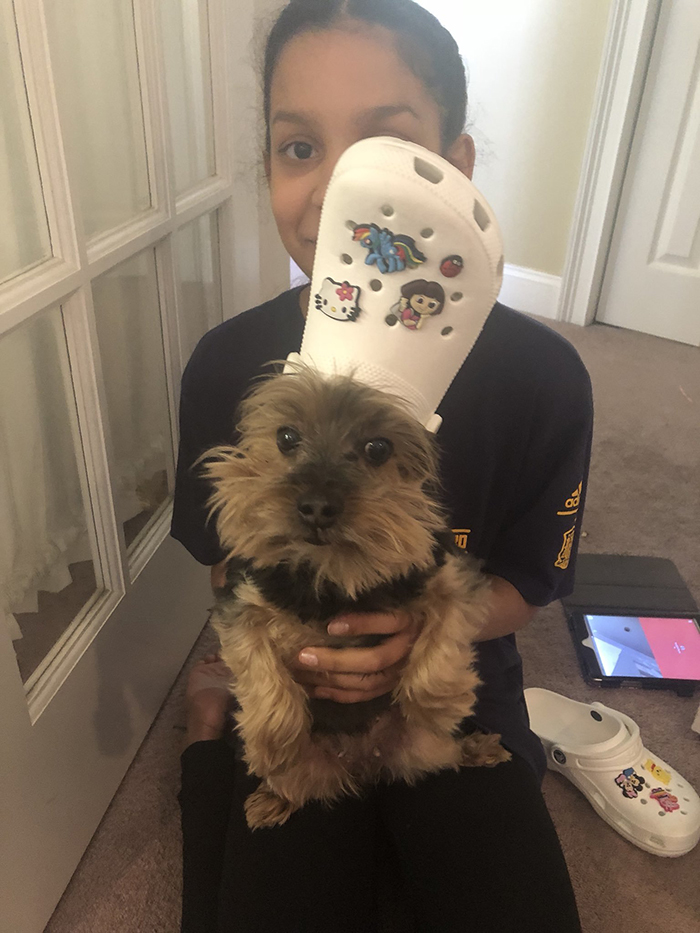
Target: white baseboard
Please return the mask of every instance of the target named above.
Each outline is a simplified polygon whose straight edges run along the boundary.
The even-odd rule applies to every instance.
[[[516,310],[554,320],[559,320],[559,305],[562,281],[561,277],[521,267],[505,264],[504,279],[499,298],[499,302]]]

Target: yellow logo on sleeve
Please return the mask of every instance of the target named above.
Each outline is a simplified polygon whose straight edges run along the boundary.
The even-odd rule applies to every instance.
[[[562,545],[555,564],[556,567],[563,570],[567,569],[570,563],[573,548],[576,526],[576,519],[574,519],[574,526],[564,533]],[[557,516],[577,516],[581,502],[582,488],[582,481],[566,501],[564,509],[557,512]]]
[[[574,525],[571,529],[564,534],[563,544],[556,561],[555,566],[561,569],[567,569],[569,565],[572,551],[576,526]]]
[[[570,498],[566,500],[565,507],[565,511],[558,511],[557,514],[561,516],[566,515],[577,514],[579,508],[582,491],[582,481],[576,490],[572,494]]]
[[[455,543],[458,548],[465,550],[467,549],[468,537],[472,529],[452,529],[453,533],[455,536]]]

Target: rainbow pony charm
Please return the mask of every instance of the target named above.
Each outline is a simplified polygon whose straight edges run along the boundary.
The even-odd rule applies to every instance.
[[[359,225],[355,227],[353,237],[354,241],[358,241],[370,251],[365,261],[367,265],[376,264],[380,272],[384,274],[403,271],[407,268],[414,269],[426,261],[426,256],[422,254],[411,237],[403,235],[396,236],[386,228],[382,229],[377,225],[373,223],[368,225]]]

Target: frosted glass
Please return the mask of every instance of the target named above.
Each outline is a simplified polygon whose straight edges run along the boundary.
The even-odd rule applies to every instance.
[[[23,683],[32,674],[101,585],[96,580],[97,555],[92,554],[87,522],[92,520],[80,475],[84,473],[77,418],[61,314],[59,308],[42,312],[0,339],[0,623],[9,627]]]
[[[134,218],[151,206],[143,114],[133,11],[131,0],[61,0],[45,4],[51,52],[59,94],[63,124],[75,158],[73,180],[79,199],[86,235],[92,236],[114,228]]]
[[[215,173],[211,65],[209,41],[208,5],[206,0],[171,0],[159,5],[166,65],[166,76],[171,133],[175,168],[175,183],[177,194],[183,193]]]
[[[164,344],[161,321],[154,250],[148,250],[119,265],[93,282],[93,292],[98,338],[107,403],[107,413],[115,460],[116,514],[124,529],[127,547],[133,546],[172,491],[169,478],[172,474],[173,454],[166,377]]]
[[[175,257],[179,290],[179,321],[183,358],[188,359],[200,338],[209,330],[222,322],[222,309],[217,214],[203,216],[181,228],[175,236]]]
[[[3,221],[0,225],[0,284],[48,258],[52,255],[48,223],[44,206],[39,170],[16,30],[12,0],[0,0],[0,86],[3,90],[0,103],[0,202],[3,212]]]

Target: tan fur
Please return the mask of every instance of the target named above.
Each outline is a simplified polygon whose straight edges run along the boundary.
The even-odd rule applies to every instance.
[[[331,582],[352,598],[388,579],[433,566],[434,533],[445,527],[441,510],[423,488],[437,476],[436,455],[431,436],[391,397],[344,377],[325,379],[302,367],[296,374],[274,377],[257,389],[243,404],[238,447],[219,448],[206,454],[205,474],[214,484],[211,508],[218,516],[219,537],[231,558],[245,558],[254,567],[270,567],[282,562],[292,568],[311,566],[317,590]],[[450,555],[406,608],[418,622],[419,632],[387,711],[377,716],[369,731],[359,735],[313,733],[307,694],[290,673],[291,662],[305,646],[339,645],[326,631],[325,625],[308,623],[270,603],[249,577],[236,588],[235,599],[221,599],[211,618],[221,641],[222,657],[232,671],[231,689],[242,709],[235,716],[249,770],[263,780],[246,804],[246,817],[252,829],[280,824],[311,799],[330,804],[344,794],[358,794],[367,782],[402,779],[410,783],[431,772],[463,766],[494,765],[511,757],[494,735],[453,736],[460,722],[473,712],[479,680],[474,667],[473,640],[487,617],[488,583],[473,561]],[[315,484],[334,483],[343,489],[345,508],[336,525],[320,532],[324,544],[311,544],[297,512],[297,499],[311,476]],[[392,440],[395,455],[379,467],[363,458],[364,444],[377,436]],[[284,426],[299,430],[303,442],[289,455],[277,448],[277,429]]]

